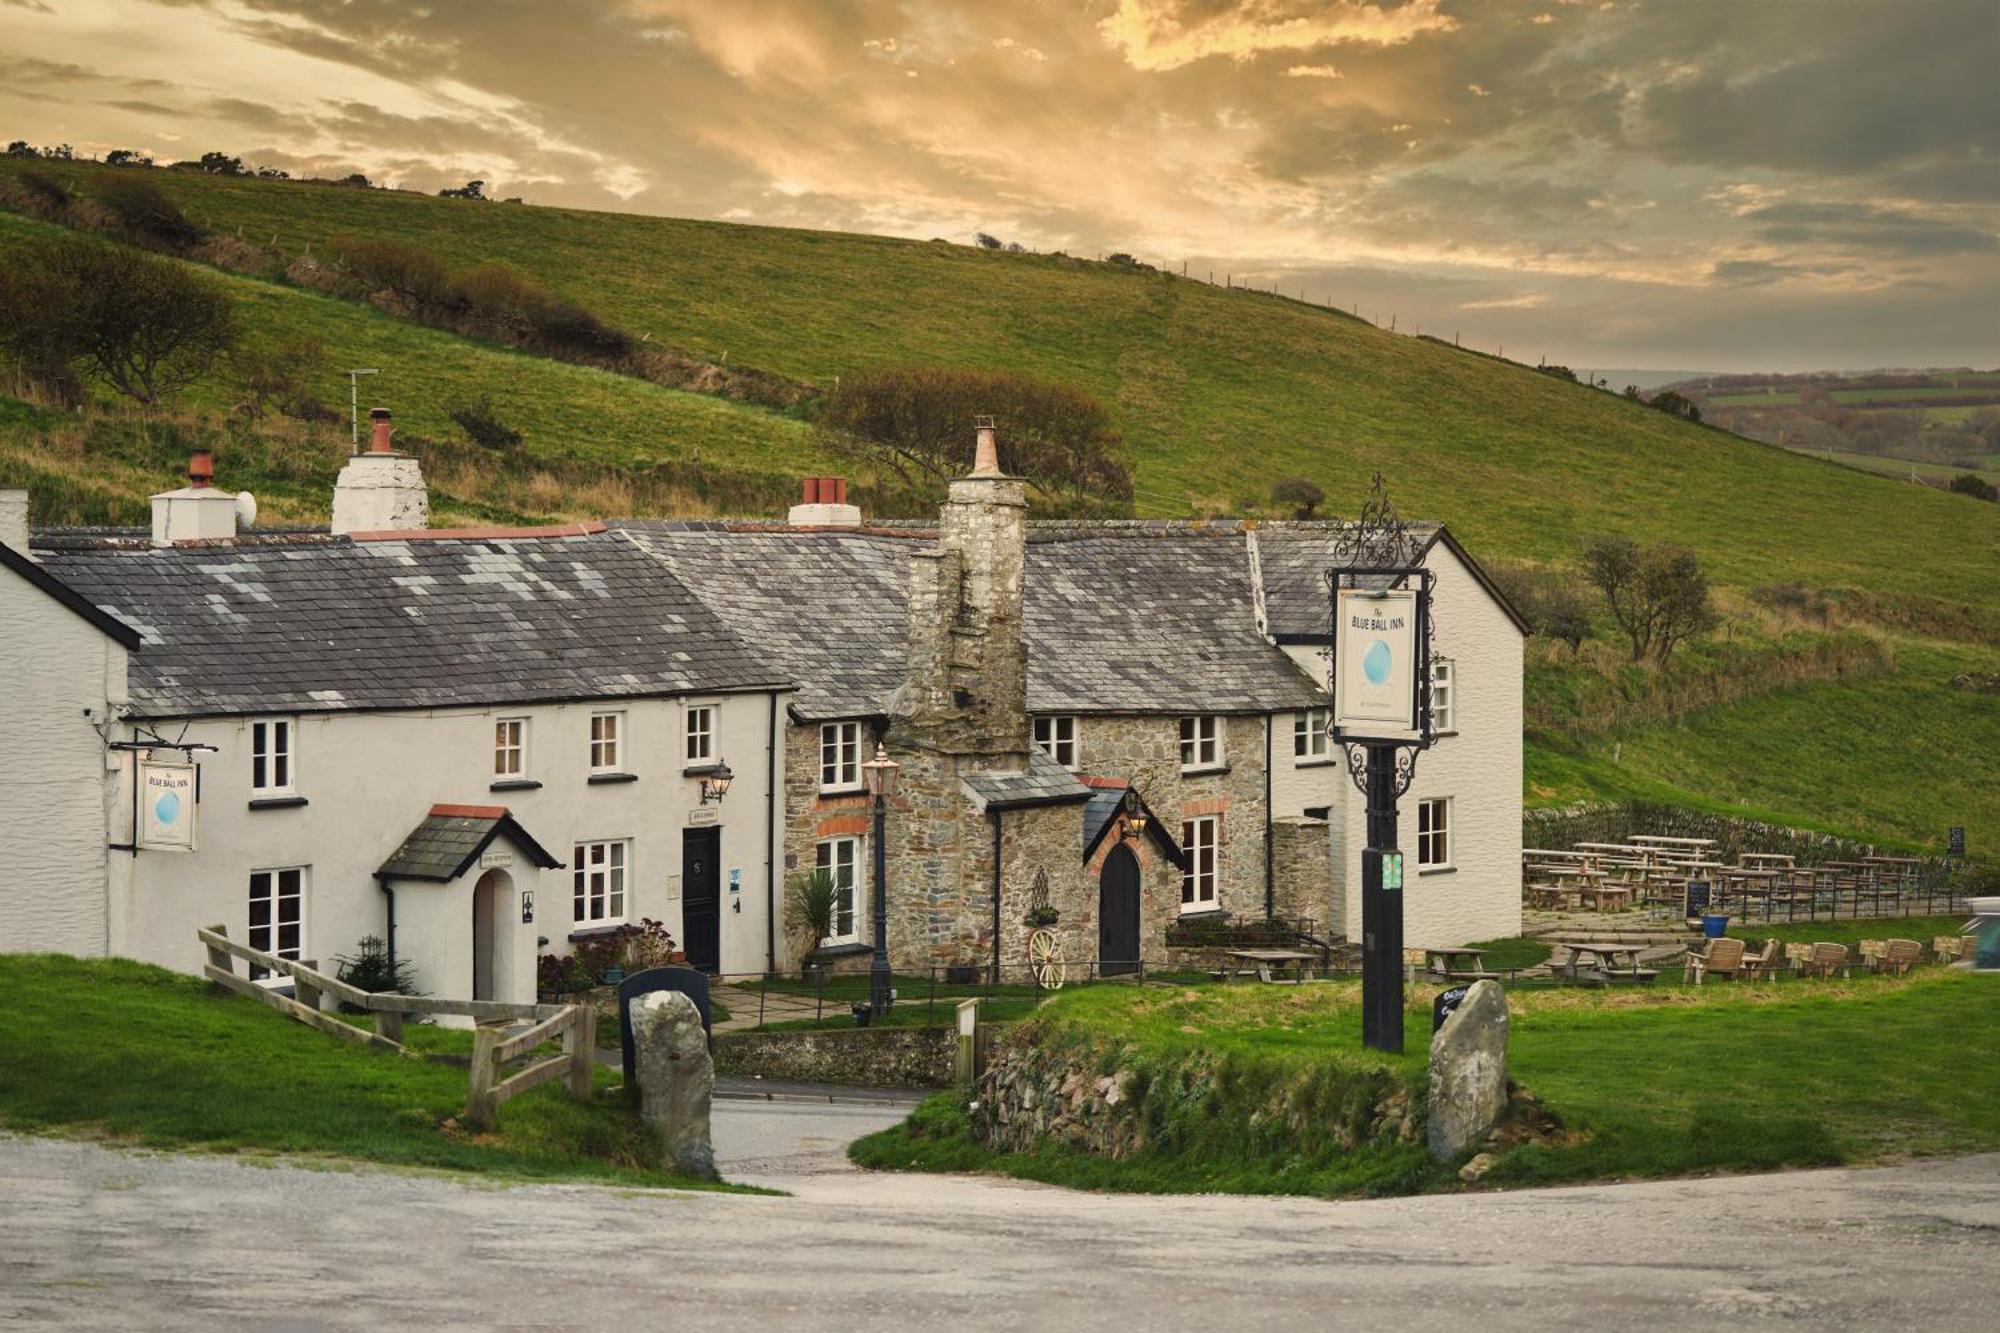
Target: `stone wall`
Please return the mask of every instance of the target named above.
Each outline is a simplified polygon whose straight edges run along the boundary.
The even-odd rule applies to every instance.
[[[1275,914],[1291,919],[1311,919],[1324,940],[1340,933],[1341,924],[1334,913],[1331,828],[1327,820],[1286,815],[1271,822]]]
[[[838,1029],[803,1031],[722,1033],[713,1038],[713,1055],[717,1074],[735,1077],[879,1087],[946,1087],[952,1082],[955,1029],[948,1026],[918,1028]]]

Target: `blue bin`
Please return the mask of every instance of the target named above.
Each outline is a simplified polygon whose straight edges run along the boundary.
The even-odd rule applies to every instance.
[[[1706,914],[1701,917],[1704,936],[1711,939],[1718,939],[1724,937],[1729,919],[1728,915],[1718,914]]]

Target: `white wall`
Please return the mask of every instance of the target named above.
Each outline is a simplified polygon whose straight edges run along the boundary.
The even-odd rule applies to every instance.
[[[250,718],[197,719],[185,738],[218,747],[203,757],[196,852],[140,852],[128,887],[114,888],[112,951],[195,972],[203,959],[193,929],[221,921],[238,940],[248,933],[248,876],[253,869],[307,866],[304,954],[329,965],[366,935],[385,933],[385,900],[372,875],[435,803],[507,806],[524,829],[567,867],[577,840],[630,839],[633,845],[625,921],[658,918],[681,941],[681,832],[699,805],[697,781],[684,775],[683,711],[688,702],[717,706],[717,752],[738,775],[719,811],[723,865],[721,964],[726,972],[762,972],[766,961],[765,869],[772,838],[764,800],[772,696],[763,693],[521,707],[304,715],[296,718],[295,788],[309,803],[299,808],[251,809]],[[482,872],[476,864],[455,884],[397,883],[398,954],[420,962],[422,988],[445,998],[471,995],[471,890]],[[537,871],[518,854],[508,868],[516,890],[501,906],[501,924],[519,923],[518,892],[534,889],[537,919],[521,935],[547,937],[549,952],[566,952],[573,919],[569,870]],[[588,782],[589,715],[601,708],[621,708],[627,714],[624,765],[638,780],[604,785]],[[540,789],[491,791],[495,718],[518,716],[530,719],[528,775]],[[516,999],[532,995],[533,952],[514,967]],[[742,870],[741,911],[730,910],[729,869]],[[178,738],[178,722],[161,730]]]
[[[7,758],[0,765],[0,829],[7,830],[8,850],[0,860],[0,952],[49,950],[99,956],[107,947],[106,843],[109,814],[116,787],[102,734],[96,729],[125,698],[126,649],[102,631],[12,571],[0,568],[0,732]]]
[[[1431,549],[1426,562],[1437,574],[1433,613],[1435,652],[1456,664],[1454,730],[1419,757],[1412,786],[1399,802],[1398,844],[1405,856],[1404,925],[1406,947],[1445,946],[1520,933],[1520,819],[1522,792],[1522,703],[1523,639],[1517,627],[1460,560],[1441,543]],[[1281,766],[1284,798],[1276,803],[1278,813],[1296,813],[1292,805],[1333,804],[1335,895],[1348,939],[1361,939],[1360,858],[1365,845],[1365,804],[1340,766],[1286,774]],[[1434,797],[1452,797],[1453,867],[1447,871],[1418,872],[1418,801]],[[1319,647],[1287,647],[1288,654],[1318,682],[1326,682],[1326,661]],[[1325,799],[1304,799],[1317,790]]]

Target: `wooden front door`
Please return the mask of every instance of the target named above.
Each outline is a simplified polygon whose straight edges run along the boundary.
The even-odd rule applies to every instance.
[[[1106,976],[1127,974],[1138,970],[1140,955],[1140,869],[1135,855],[1121,841],[1107,856],[1100,872],[1099,939],[1100,974]]]
[[[712,974],[719,969],[720,889],[719,847],[720,828],[684,829],[682,878],[683,890],[682,918],[683,946],[689,966]]]

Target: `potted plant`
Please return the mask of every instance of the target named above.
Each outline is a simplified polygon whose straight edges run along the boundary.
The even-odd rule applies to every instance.
[[[796,874],[791,883],[791,902],[798,927],[804,935],[804,945],[800,956],[801,975],[807,981],[815,984],[824,980],[826,970],[823,964],[814,963],[813,959],[822,942],[832,935],[838,896],[837,888],[830,872],[822,867]]]
[[[1058,910],[1051,906],[1043,904],[1031,908],[1025,918],[1025,924],[1032,929],[1052,927],[1059,922],[1060,914]]]

